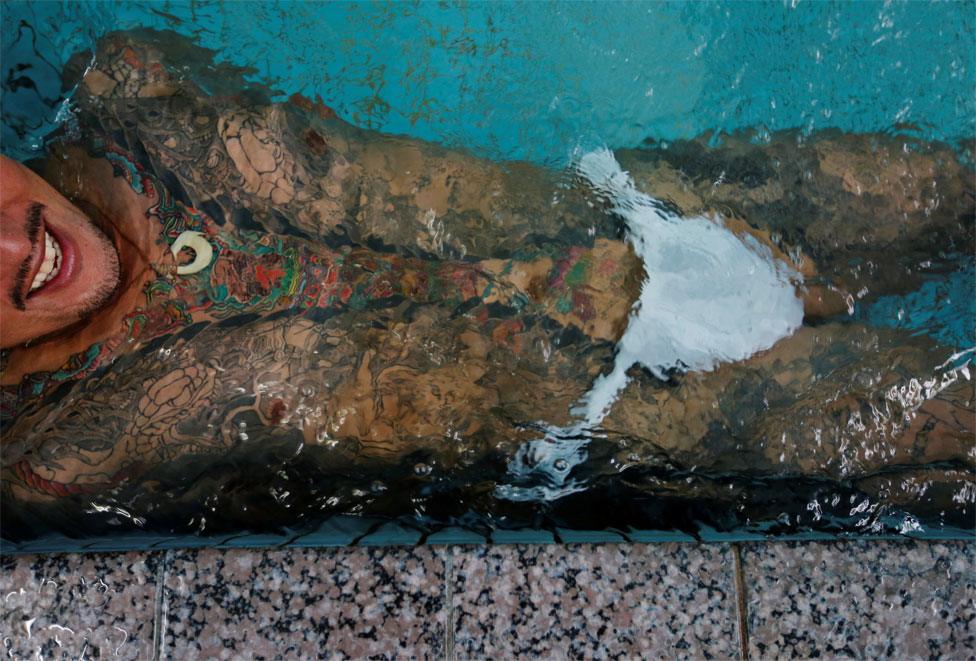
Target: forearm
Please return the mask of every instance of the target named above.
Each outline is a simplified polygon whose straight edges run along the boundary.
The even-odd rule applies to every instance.
[[[355,215],[358,230],[395,246],[409,246],[440,257],[514,257],[524,250],[530,254],[545,245],[556,255],[569,246],[591,246],[595,236],[612,237],[613,219],[587,203],[584,191],[562,184],[558,174],[525,162],[497,163],[408,138],[395,138],[357,130],[359,154],[349,160],[361,166],[361,189]]]

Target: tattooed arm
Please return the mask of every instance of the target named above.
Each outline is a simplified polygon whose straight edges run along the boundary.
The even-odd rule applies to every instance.
[[[212,66],[212,54],[173,33],[146,32],[104,38],[77,99],[88,115],[117,137],[139,147],[157,171],[173,173],[189,203],[221,221],[328,241],[390,246],[405,252],[445,256],[512,257],[539,238],[556,250],[591,245],[595,237],[615,236],[614,220],[591,209],[581,191],[563,186],[555,175],[529,165],[493,163],[419,141],[360,130],[336,118],[325,105],[296,96],[287,103],[271,104],[269,92],[244,80],[242,69]],[[845,310],[855,295],[875,296],[918,286],[917,265],[938,252],[969,254],[974,250],[971,169],[947,146],[882,135],[819,134],[801,141],[795,133],[780,133],[764,145],[751,144],[744,136],[730,137],[717,149],[696,140],[617,152],[622,165],[633,172],[637,185],[688,214],[716,212],[783,249],[812,284],[840,291],[838,296],[825,294],[820,317]]]
[[[64,496],[97,494],[139,475],[148,467],[189,453],[214,452],[230,446],[229,440],[220,434],[204,434],[187,424],[215,405],[220,393],[216,388],[214,367],[188,361],[173,361],[177,366],[167,366],[159,359],[143,358],[132,372],[118,367],[98,377],[78,382],[65,399],[42,404],[22,414],[5,434],[4,463],[4,485],[18,499],[33,500]]]
[[[420,141],[360,130],[337,118],[330,108],[295,95],[287,103],[270,103],[270,92],[245,81],[241,70],[223,65],[224,81],[216,85],[210,53],[173,33],[142,32],[110,35],[99,42],[93,66],[87,70],[76,97],[89,130],[107,133],[131,152],[141,152],[154,172],[170,172],[186,202],[223,222],[319,240],[389,246],[408,253],[452,257],[506,257],[536,238],[561,246],[592,244],[594,234],[613,235],[613,221],[592,209],[581,192],[564,185],[555,174],[525,163],[499,164]]]
[[[312,452],[340,452],[356,458],[392,462],[419,450],[429,449],[444,466],[503,447],[514,447],[530,434],[523,425],[541,419],[566,423],[569,409],[587,388],[613,350],[609,343],[592,344],[578,333],[555,330],[543,319],[526,317],[518,321],[496,317],[495,306],[480,306],[459,317],[443,307],[425,306],[406,316],[401,308],[345,313],[315,320],[293,315],[251,321],[246,317],[191,327],[144,353],[124,357],[103,372],[24,412],[6,433],[3,457],[4,486],[15,499],[32,501],[108,492],[121,484],[136,485],[160,468],[191,455],[200,471],[231,450],[279,442]]]

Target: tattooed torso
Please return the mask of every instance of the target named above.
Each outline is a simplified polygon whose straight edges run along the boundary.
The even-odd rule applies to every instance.
[[[21,497],[84,494],[103,490],[187,453],[209,453],[287,432],[304,444],[352,438],[366,455],[392,456],[449,438],[516,439],[525,420],[562,419],[610,354],[609,342],[589,342],[578,329],[617,326],[631,303],[622,296],[612,320],[601,321],[585,285],[590,272],[607,292],[635,285],[632,265],[616,254],[563,249],[573,238],[587,237],[601,214],[571,214],[578,231],[532,249],[529,235],[558,227],[539,220],[568,213],[570,203],[537,193],[505,194],[513,176],[475,159],[409,143],[374,146],[359,133],[303,99],[242,109],[238,100],[208,98],[188,87],[177,89],[150,49],[123,38],[101,44],[100,67],[89,73],[78,97],[77,135],[89,156],[110,162],[116,179],[146,199],[146,221],[159,227],[159,242],[170,244],[185,231],[201,232],[215,252],[210,266],[190,276],[162,267],[144,287],[144,303],[127,314],[115,332],[72,358],[58,370],[32,374],[4,393],[4,483]],[[545,296],[523,293],[504,279],[513,265],[540,258],[540,277],[554,285]],[[485,268],[478,256],[508,256]]]
[[[617,242],[614,222],[574,187],[528,165],[501,166],[426,144],[367,134],[338,120],[324,104],[297,97],[276,105],[234,71],[206,81],[208,88],[240,92],[209,95],[165,66],[168,44],[116,36],[104,39],[79,91],[77,125],[66,139],[82,143],[89,155],[110,161],[117,178],[146,199],[147,221],[157,225],[166,244],[188,230],[202,232],[215,251],[210,267],[185,277],[164,268],[146,285],[143,304],[128,314],[115,332],[53,371],[32,375],[4,393],[4,489],[23,500],[95,494],[149,475],[154,467],[191,455],[209,456],[270,441],[326,452],[338,445],[361,457],[391,462],[418,448],[432,448],[445,466],[535,437],[533,423],[568,424],[570,408],[612,361],[613,345],[640,286],[640,267]],[[771,440],[801,427],[835,430],[834,445],[843,451],[848,418],[863,407],[887,404],[884,393],[941,361],[930,345],[873,332],[872,340],[828,324],[750,366],[730,366],[665,387],[645,374],[634,379],[605,425],[621,445],[614,471],[663,449],[679,460],[731,469],[845,472],[808,448],[785,460]],[[905,462],[965,458],[966,425],[952,409],[972,388],[953,380],[924,412],[934,442],[898,447]],[[809,385],[819,379],[820,388],[841,394],[829,415],[809,404]],[[864,384],[855,375],[872,370],[888,374],[881,382]],[[891,417],[914,415],[921,403],[899,403]],[[897,346],[901,371],[886,370]],[[864,461],[862,471],[876,470],[879,461]]]

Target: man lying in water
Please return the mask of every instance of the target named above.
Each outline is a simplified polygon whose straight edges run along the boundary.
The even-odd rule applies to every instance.
[[[105,37],[77,92],[78,118],[34,172],[7,159],[2,160],[2,328],[4,403],[3,489],[21,502],[101,493],[149,479],[157,468],[187,455],[205,461],[248,443],[270,442],[349,452],[370,460],[394,462],[422,447],[447,471],[489,451],[509,454],[540,437],[540,424],[568,428],[577,419],[571,411],[614,363],[615,344],[625,333],[644,281],[644,266],[625,239],[612,203],[585,179],[571,180],[526,164],[497,164],[424,143],[362,131],[341,121],[323,104],[299,97],[274,105],[236,71],[205,66],[194,79],[182,77],[187,64],[209,56],[174,35],[146,33]],[[662,380],[636,368],[598,427],[622,447],[612,471],[658,457],[715,472],[794,473],[857,481],[862,490],[909,502],[923,483],[941,479],[953,493],[972,484],[973,384],[946,360],[952,352],[924,339],[850,322],[852,303],[917,285],[909,271],[938,246],[945,251],[972,251],[971,175],[950,149],[887,136],[820,135],[801,142],[785,133],[763,147],[732,139],[712,152],[693,142],[617,153],[639,189],[689,217],[712,213],[717,231],[732,231],[766,258],[793,272],[808,324],[753,357]]]

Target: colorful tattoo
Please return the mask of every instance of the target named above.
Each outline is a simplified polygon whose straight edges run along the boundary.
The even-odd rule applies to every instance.
[[[488,281],[477,266],[463,263],[441,263],[392,255],[378,255],[363,249],[348,248],[333,251],[297,240],[249,230],[222,231],[204,213],[175,199],[158,178],[139,165],[133,157],[114,145],[100,144],[98,149],[112,165],[115,175],[124,179],[133,190],[157,202],[147,210],[147,217],[161,225],[161,237],[170,246],[181,233],[190,230],[203,233],[214,248],[212,264],[197,274],[187,276],[161,275],[145,285],[145,304],[125,316],[119,332],[69,359],[60,370],[32,374],[22,383],[21,395],[37,396],[53,385],[89,375],[119,355],[122,347],[138,345],[186,327],[197,321],[219,320],[243,313],[265,313],[288,308],[307,310],[345,307],[361,311],[377,301],[401,297],[419,302],[455,304],[488,295]]]

